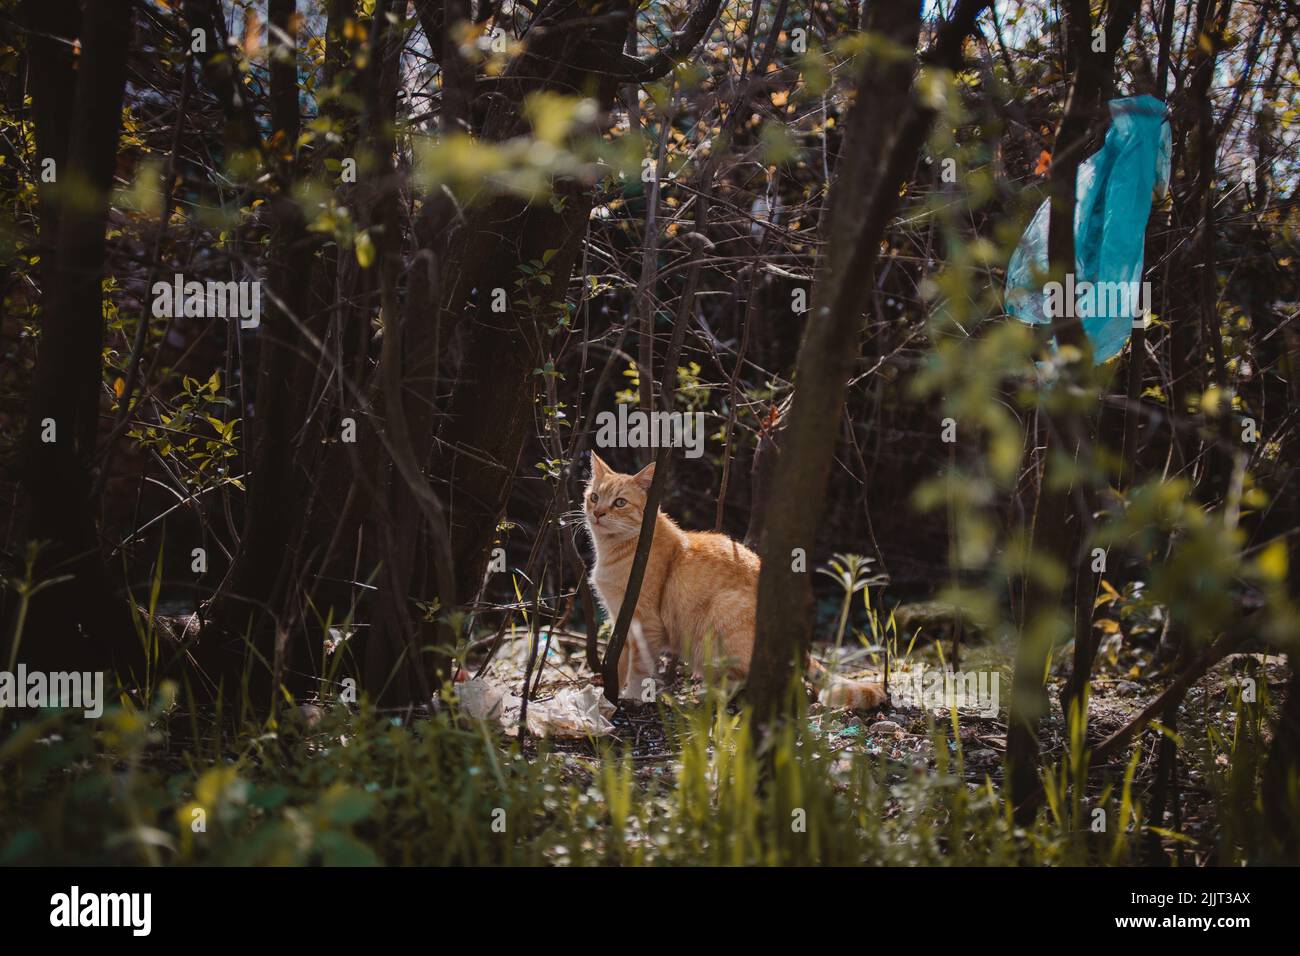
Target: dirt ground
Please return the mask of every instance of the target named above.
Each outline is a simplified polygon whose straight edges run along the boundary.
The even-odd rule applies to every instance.
[[[923,634],[904,661],[890,668],[891,702],[876,712],[862,713],[829,709],[813,702],[809,711],[809,728],[825,737],[832,750],[847,756],[858,751],[878,758],[900,773],[923,773],[935,767],[935,740],[945,740],[951,751],[957,749],[951,734],[951,708],[924,706],[908,699],[907,688],[916,673],[934,674],[952,654],[946,641],[926,640]],[[1209,794],[1198,763],[1189,756],[1207,743],[1212,728],[1229,740],[1234,731],[1236,689],[1243,679],[1253,679],[1256,697],[1277,702],[1287,678],[1285,657],[1260,653],[1239,653],[1222,660],[1190,688],[1181,710],[1178,729],[1186,758],[1180,761],[1178,813],[1182,831],[1192,835],[1208,824]],[[957,723],[966,778],[970,783],[1001,782],[1007,730],[1006,709],[1011,683],[1011,653],[1005,642],[973,642],[962,649],[960,670],[985,672],[991,684],[996,674],[997,706],[957,706]],[[1113,641],[1100,653],[1092,684],[1088,739],[1094,745],[1126,725],[1169,685],[1169,670],[1155,662],[1152,648]],[[607,737],[617,750],[629,754],[645,782],[672,771],[678,748],[662,721],[660,706],[623,703],[611,718],[613,729]],[[535,699],[543,702],[565,687],[600,686],[586,666],[583,633],[553,634]],[[1070,660],[1068,647],[1057,649],[1048,686],[1052,709],[1040,727],[1041,752],[1046,763],[1068,756],[1068,739],[1058,700]],[[504,643],[487,676],[517,695],[522,687],[529,642],[522,636]],[[1122,774],[1136,745],[1144,748],[1134,779],[1142,791],[1150,787],[1157,748],[1150,745],[1157,730],[1150,729],[1095,770]],[[883,668],[861,648],[841,648],[841,663],[834,668],[841,676],[879,680]],[[596,755],[596,744],[587,739],[556,739],[551,751],[582,773]],[[699,697],[701,683],[679,673],[665,689],[659,703],[686,705]],[[831,667],[834,648],[822,644],[813,654]]]

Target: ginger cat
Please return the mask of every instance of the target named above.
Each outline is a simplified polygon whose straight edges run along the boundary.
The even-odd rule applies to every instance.
[[[684,531],[660,511],[634,617],[619,663],[620,697],[639,699],[643,680],[655,677],[657,657],[665,650],[690,660],[694,674],[701,675],[708,663],[724,663],[729,676],[742,680],[747,676],[754,648],[759,559],[752,551],[722,534]],[[584,499],[585,522],[594,544],[596,559],[590,579],[611,621],[617,618],[624,597],[654,468],[653,462],[635,475],[618,474],[592,452],[592,471]],[[869,709],[882,705],[886,697],[880,685],[832,678],[818,662],[808,658],[805,671],[828,706]]]

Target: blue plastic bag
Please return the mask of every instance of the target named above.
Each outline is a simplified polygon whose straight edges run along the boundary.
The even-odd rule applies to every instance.
[[[1101,149],[1079,165],[1076,182],[1074,290],[1083,290],[1076,306],[1098,365],[1119,354],[1130,336],[1134,318],[1143,310],[1142,282],[1145,234],[1154,190],[1163,194],[1169,185],[1171,137],[1165,104],[1151,95],[1110,100],[1112,122]],[[1007,268],[1006,307],[1008,312],[1029,325],[1050,323],[1049,293],[1041,282],[1048,271],[1047,251],[1050,201],[1043,201],[1026,230]],[[1060,301],[1072,307],[1077,303],[1068,284]]]

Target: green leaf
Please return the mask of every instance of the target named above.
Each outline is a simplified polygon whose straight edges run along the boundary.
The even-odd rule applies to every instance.
[[[327,832],[317,836],[316,847],[320,851],[323,864],[329,866],[379,866],[379,861],[372,849],[349,834],[337,832]]]
[[[318,809],[322,816],[332,824],[345,825],[357,822],[366,818],[372,811],[374,804],[373,796],[363,791],[355,789],[340,783],[334,785],[320,798]]]

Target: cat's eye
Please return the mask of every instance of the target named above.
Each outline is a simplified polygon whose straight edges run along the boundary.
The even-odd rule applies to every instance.
[[[614,508],[620,508],[628,504],[625,498],[619,497],[614,502]]]
[[[590,501],[593,505],[598,502],[598,495],[593,492],[590,496]]]

